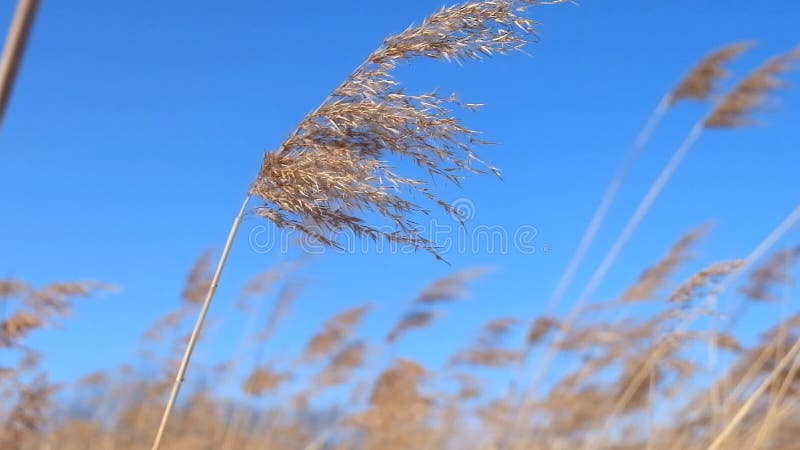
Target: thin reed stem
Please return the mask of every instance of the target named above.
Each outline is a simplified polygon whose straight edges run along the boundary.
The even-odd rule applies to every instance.
[[[746,259],[745,265],[740,268],[738,273],[741,273],[764,255],[780,238],[800,221],[800,204],[786,218]],[[750,367],[748,372],[738,384],[734,388],[728,399],[722,406],[723,412],[727,410],[734,398],[741,394],[746,387],[746,380],[750,379],[754,372],[759,370],[769,356],[770,346],[762,351],[755,362]],[[731,282],[725,282],[720,286],[720,290],[727,288]]]
[[[795,210],[770,233],[744,260],[743,264],[724,278],[718,287],[707,295],[701,307],[702,310],[716,303],[720,295],[724,292],[750,267],[763,256],[787,232],[800,220],[800,204]],[[611,430],[612,420],[619,414],[630,399],[628,392],[633,390],[635,384],[642,381],[635,379],[628,388],[619,401],[615,405],[605,422],[601,436],[608,436]],[[654,352],[649,355],[644,367],[649,367],[657,362],[659,352]],[[679,333],[686,332],[694,321],[687,319],[675,330]],[[587,444],[584,448],[588,448],[589,442]],[[724,404],[721,409],[725,410]]]
[[[221,254],[206,297],[203,303],[188,342],[184,355],[177,372],[168,401],[166,405],[151,450],[159,450],[169,417],[175,404],[193,352],[200,334],[211,303],[217,288],[220,278],[247,207],[251,198],[249,193],[245,198],[240,210],[233,222],[225,245]]]
[[[750,411],[756,402],[773,383],[777,377],[796,356],[800,350],[800,339],[797,339],[787,354],[783,356],[779,362],[769,375],[751,395],[738,411],[732,420],[727,425],[724,429],[707,448],[707,450],[718,450],[722,444],[732,433]]]
[[[582,308],[599,285],[653,204],[685,157],[697,141],[704,129],[705,118],[696,123],[667,164],[663,169],[643,199],[608,253],[595,271],[586,287],[578,298],[550,348],[538,367],[533,383],[522,404],[527,403],[535,394],[535,387],[539,385],[549,369],[557,353],[556,345],[559,340],[568,333],[581,314]],[[512,424],[515,428],[521,415],[517,414]]]
[[[4,115],[22,59],[39,3],[39,0],[19,0],[3,51],[0,61],[0,125],[2,125]]]
[[[575,251],[548,302],[548,310],[552,311],[559,305],[593,242],[622,186],[625,179],[655,130],[671,106],[672,93],[663,97],[652,112],[620,164],[605,191]],[[527,366],[531,351],[531,343],[526,343],[526,348],[521,362],[508,391],[508,398],[516,394],[521,379]],[[513,425],[519,420],[516,416],[512,421]]]
[[[554,343],[569,332],[579,315],[580,310],[595,292],[636,230],[675,171],[702,134],[706,128],[727,128],[743,126],[749,123],[748,115],[762,106],[768,94],[784,84],[776,76],[791,69],[791,62],[800,57],[798,51],[792,51],[771,59],[745,79],[727,95],[716,101],[710,113],[705,116],[703,120],[697,122],[655,180],[607,254],[595,271],[574,305],[567,321],[564,322]],[[556,352],[555,345],[552,345],[526,398],[527,399],[549,369]],[[711,304],[710,295],[706,305]]]
[[[774,395],[769,407],[762,421],[751,448],[761,448],[757,445],[767,437],[772,428],[776,426],[780,420],[780,407],[786,396],[786,395],[800,368],[800,359],[794,359],[793,363],[778,390]]]
[[[577,300],[579,306],[589,299],[605,277],[649,210],[685,157],[697,141],[704,129],[704,121],[699,121],[694,126],[681,145],[671,158],[638,206],[634,214],[630,217],[623,230],[601,263],[595,271],[586,287]]]
[[[572,281],[580,265],[583,261],[620,189],[624,181],[641,152],[644,146],[670,107],[670,95],[663,97],[648,119],[621,163],[607,188],[584,233],[577,248],[556,287],[549,301],[549,308],[554,308],[559,305],[568,287]]]

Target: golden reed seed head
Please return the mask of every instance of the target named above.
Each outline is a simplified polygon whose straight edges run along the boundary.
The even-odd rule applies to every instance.
[[[717,82],[730,74],[724,66],[743,53],[755,44],[748,42],[743,42],[729,45],[712,53],[700,61],[675,89],[669,97],[669,104],[673,105],[681,101],[690,99],[704,101],[709,100],[716,90]]]
[[[305,283],[301,282],[287,282],[279,291],[276,299],[266,321],[264,328],[255,338],[260,341],[265,341],[271,338],[289,314],[292,306],[299,297],[305,287]]]
[[[10,279],[0,279],[0,299],[3,299],[7,297],[12,297],[19,296],[31,291],[31,287],[24,282],[20,280]]]
[[[482,277],[491,272],[492,268],[485,266],[477,266],[479,267],[468,268],[436,280],[422,290],[414,302],[420,304],[433,304],[450,302],[468,297],[470,293],[469,283]]]
[[[366,359],[367,345],[361,340],[355,340],[345,345],[336,352],[331,358],[324,370],[315,376],[314,381],[316,387],[325,387],[343,384],[349,381],[353,372],[364,364]]]
[[[792,69],[795,61],[800,58],[800,46],[790,52],[774,57],[757,69],[734,88],[729,94],[725,96],[705,122],[705,128],[735,128],[753,125],[755,121],[750,116],[764,107],[769,99],[770,94],[781,88],[787,87],[787,83],[779,77]]]
[[[429,311],[412,311],[404,316],[389,333],[386,337],[386,341],[390,343],[396,342],[403,334],[412,329],[417,329],[426,327],[432,324],[441,314],[437,312]]]
[[[703,225],[682,236],[672,247],[663,259],[643,272],[635,284],[626,290],[622,297],[624,302],[635,302],[655,299],[659,291],[669,280],[674,273],[691,258],[693,247],[701,240],[706,237],[711,228],[711,225]]]
[[[182,293],[183,299],[189,303],[194,304],[198,304],[202,303],[206,296],[211,285],[212,273],[212,262],[214,255],[214,251],[209,249],[205,251],[195,262],[188,276],[185,287]]]
[[[313,336],[307,344],[303,354],[300,360],[302,362],[312,362],[323,356],[326,356],[336,349],[340,344],[350,336],[366,314],[372,309],[372,305],[367,304],[348,309],[336,315],[330,319],[323,325],[322,329]]]
[[[466,173],[500,172],[495,168],[482,162],[475,151],[475,147],[489,143],[476,138],[476,132],[465,127],[452,111],[458,107],[473,109],[478,105],[461,103],[454,97],[443,97],[436,94],[410,95],[402,90],[392,74],[398,63],[418,57],[457,61],[481,58],[520,49],[525,43],[535,38],[535,22],[521,15],[527,8],[541,2],[530,0],[491,0],[470,2],[442,9],[420,24],[389,38],[329,96],[321,106],[305,118],[277,151],[265,154],[262,167],[249,192],[265,202],[256,212],[281,228],[294,229],[330,247],[340,247],[335,235],[347,230],[361,237],[385,240],[427,250],[441,260],[435,243],[421,235],[421,228],[411,219],[414,214],[428,212],[414,197],[428,200],[454,215],[459,213],[429,189],[429,184],[439,179],[458,184]],[[398,175],[389,159],[409,160],[427,172],[430,182]],[[366,222],[366,215],[376,215],[386,221],[389,228]]]
[[[702,289],[715,282],[719,279],[735,272],[745,265],[745,260],[734,260],[732,261],[724,261],[713,264],[709,267],[698,272],[678,288],[670,297],[671,302],[686,303],[699,295]]]
[[[0,321],[0,346],[5,347],[12,347],[16,341],[23,338],[31,331],[45,325],[41,317],[27,312],[20,312],[8,318]]]
[[[244,382],[242,388],[245,394],[255,397],[259,397],[278,388],[283,382],[288,380],[292,377],[288,374],[276,372],[268,367],[258,367],[252,371]]]
[[[521,362],[524,355],[521,351],[498,348],[469,348],[453,356],[449,363],[452,366],[475,366],[501,368],[510,366],[515,364]]]
[[[748,284],[741,288],[740,292],[750,299],[756,301],[768,301],[775,300],[775,296],[771,291],[774,285],[794,285],[794,280],[791,273],[794,265],[800,260],[800,246],[785,249],[778,252],[768,259],[764,264],[757,268],[750,274]]]
[[[549,334],[560,327],[560,321],[552,317],[548,317],[540,317],[534,320],[529,329],[526,339],[527,345],[532,346],[540,342]]]

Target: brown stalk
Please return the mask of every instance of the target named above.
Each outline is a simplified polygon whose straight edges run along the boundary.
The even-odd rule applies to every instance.
[[[250,199],[249,194],[245,199],[237,216],[235,217],[226,242],[224,246],[205,299],[202,305],[195,324],[186,346],[184,354],[177,371],[175,379],[153,442],[152,450],[159,450],[169,417],[175,404],[189,364],[194,348],[199,337],[212,300],[220,279],[235,237],[240,225],[243,216]]]
[[[5,111],[13,89],[16,78],[39,4],[39,0],[19,0],[0,60],[0,125],[2,125]]]

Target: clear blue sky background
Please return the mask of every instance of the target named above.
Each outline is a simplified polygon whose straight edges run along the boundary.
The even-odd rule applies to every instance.
[[[136,362],[137,341],[146,326],[176,305],[189,267],[204,248],[222,245],[230,223],[266,149],[275,148],[305,114],[312,109],[389,34],[397,32],[443,5],[441,0],[395,1],[354,0],[301,2],[144,0],[136,2],[44,2],[0,139],[0,273],[42,284],[62,280],[95,279],[120,285],[122,292],[81,304],[62,328],[37,335],[35,343],[49,353],[45,365],[57,379],[70,379],[93,369]],[[451,308],[438,329],[409,335],[397,351],[431,361],[466,342],[485,319],[507,315],[534,316],[541,311],[616,165],[654,105],[700,57],[728,42],[755,39],[761,44],[733,66],[739,75],[799,42],[800,3],[793,0],[758,2],[738,0],[695,1],[587,0],[580,4],[534,8],[530,14],[540,22],[541,42],[527,48],[533,57],[519,54],[459,66],[418,60],[398,71],[400,79],[413,90],[436,88],[488,106],[465,121],[499,144],[484,151],[484,157],[503,169],[505,179],[471,178],[463,189],[442,188],[444,198],[470,198],[476,212],[471,224],[500,225],[512,231],[526,224],[538,228],[535,244],[549,254],[450,253],[450,267],[424,254],[397,256],[377,253],[321,256],[301,273],[312,281],[281,334],[266,352],[280,356],[291,355],[323,319],[349,305],[371,300],[379,306],[364,331],[368,336],[384,332],[425,284],[454,270],[479,265],[496,266],[496,272],[477,284],[474,298]],[[745,255],[799,203],[800,88],[786,92],[765,126],[746,130],[707,133],[676,175],[598,293],[602,299],[619,292],[687,230],[710,219],[719,223],[696,265]],[[683,104],[667,117],[639,162],[572,291],[575,295],[659,169],[705,108]],[[227,314],[238,290],[248,277],[293,255],[255,253],[248,247],[248,232],[261,222],[249,219],[238,241],[212,314],[229,322],[211,333],[199,356],[230,355],[245,319]],[[14,5],[0,2],[0,24],[7,25]],[[798,242],[796,229],[783,243]]]

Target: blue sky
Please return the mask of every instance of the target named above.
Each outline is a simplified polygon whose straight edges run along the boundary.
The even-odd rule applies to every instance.
[[[48,352],[47,367],[56,377],[68,379],[98,368],[134,362],[139,334],[155,319],[175,306],[188,270],[204,248],[222,245],[229,225],[266,149],[276,148],[304,115],[312,109],[389,34],[397,32],[443,5],[441,0],[397,1],[356,0],[295,2],[145,1],[133,2],[44,2],[0,139],[0,272],[37,283],[92,278],[121,286],[122,292],[83,303],[61,328],[38,335],[35,343]],[[470,339],[479,324],[492,317],[510,315],[533,317],[542,310],[618,162],[655,104],[699,58],[722,45],[739,40],[757,40],[760,45],[732,66],[739,75],[799,43],[800,4],[796,1],[748,2],[741,0],[651,2],[618,0],[534,8],[530,14],[540,22],[541,42],[527,48],[532,56],[517,54],[459,66],[430,61],[414,61],[397,72],[408,89],[454,91],[467,101],[489,105],[464,120],[499,144],[483,151],[484,157],[503,170],[503,179],[471,178],[462,189],[441,187],[444,199],[467,198],[476,211],[469,226],[535,227],[534,254],[486,252],[449,253],[450,267],[422,253],[400,256],[378,253],[321,256],[301,272],[311,283],[272,348],[276,355],[291,355],[323,319],[349,305],[370,301],[378,306],[364,333],[383,333],[425,284],[455,270],[478,265],[492,265],[497,271],[477,284],[474,298],[449,308],[441,328],[408,336],[397,351],[432,361]],[[600,299],[619,292],[687,230],[711,219],[718,224],[696,265],[745,255],[799,203],[800,89],[783,92],[780,103],[759,128],[706,133],[677,173],[599,291]],[[705,110],[703,105],[683,104],[667,116],[637,165],[570,293],[575,296],[671,152]],[[213,310],[214,317],[229,317],[227,326],[213,330],[200,357],[231,354],[243,319],[229,314],[237,291],[249,276],[295,255],[253,252],[247,235],[262,222],[250,218],[244,225]],[[12,12],[11,1],[0,4],[0,23],[7,25]],[[800,234],[796,229],[782,243],[798,242]]]

